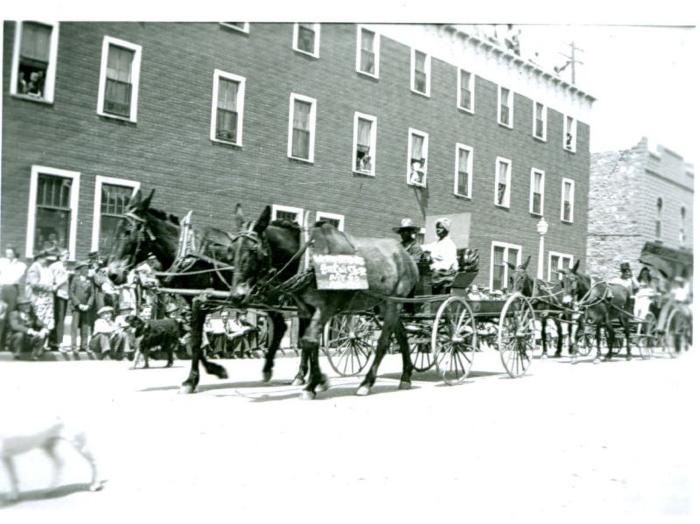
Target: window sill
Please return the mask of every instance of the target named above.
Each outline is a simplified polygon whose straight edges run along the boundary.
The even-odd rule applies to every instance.
[[[242,143],[236,143],[210,137],[210,141],[215,145],[227,146],[236,149],[242,149]]]
[[[460,111],[469,114],[474,115],[475,113],[473,109],[469,109],[458,105],[459,106],[457,106]]]
[[[576,150],[571,148],[563,147],[564,150],[569,153],[574,154],[576,153]]]
[[[379,74],[374,74],[360,70],[361,69],[356,69],[356,73],[365,77],[375,80],[379,80]]]
[[[122,117],[115,115],[113,115],[98,111],[97,113],[99,117],[110,120],[122,122],[122,123],[136,125],[138,120],[131,120],[130,118]]]
[[[561,221],[562,223],[566,224],[573,225],[573,220],[566,220],[562,218]]]
[[[541,142],[545,143],[547,142],[546,135],[545,137],[541,137],[533,134],[533,138]]]
[[[529,213],[531,216],[536,217],[543,217],[543,213],[533,212],[535,211],[530,210]]]
[[[52,105],[55,103],[51,100],[48,100],[37,96],[12,93],[11,94],[12,97],[17,99],[29,101],[41,104],[48,105]]]
[[[471,201],[472,199],[473,198],[469,195],[466,195],[453,192],[453,195],[458,198],[462,200],[466,200]]]
[[[307,164],[311,164],[312,166],[315,162],[311,159],[307,159],[296,157],[295,157],[288,155],[288,159],[292,161]]]
[[[511,124],[505,124],[499,121],[498,120],[498,125],[505,128],[512,130],[513,129],[513,125]]]
[[[422,92],[418,91],[411,87],[410,91],[415,94],[422,96],[422,97],[430,99],[431,98],[430,95],[429,91],[427,92]]]
[[[295,53],[302,55],[309,58],[318,59],[320,58],[320,56],[316,54],[296,48],[292,48]]]
[[[376,177],[375,173],[373,172],[362,171],[354,169],[352,171],[353,174],[362,176],[371,177],[373,178]]]
[[[510,208],[509,204],[507,205],[502,204],[494,203],[495,207],[507,210],[511,209]]]

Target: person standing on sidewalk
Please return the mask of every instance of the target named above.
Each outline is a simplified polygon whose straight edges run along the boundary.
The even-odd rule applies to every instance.
[[[69,254],[66,249],[61,249],[58,255],[58,260],[50,265],[51,270],[54,278],[54,327],[49,342],[49,346],[51,350],[61,349],[64,335],[64,326],[69,296],[69,278],[70,274],[65,264],[68,258]]]
[[[15,309],[20,290],[20,284],[25,274],[27,267],[25,263],[19,260],[17,249],[13,246],[7,246],[4,258],[0,258],[0,299],[7,305],[5,319],[0,321],[0,352],[5,348],[6,338],[10,329],[9,322],[9,313]]]
[[[72,312],[71,333],[71,349],[74,351],[78,350],[77,340],[78,330],[80,328],[80,351],[88,351],[88,342],[92,328],[94,304],[94,288],[92,280],[88,276],[88,264],[85,262],[79,262],[75,268],[77,273],[69,284],[69,298]]]
[[[49,266],[51,262],[55,261],[55,257],[48,251],[41,251],[35,256],[35,260],[27,272],[26,281],[26,295],[31,300],[34,312],[41,322],[44,327],[50,331],[54,329],[54,279],[53,274]]]

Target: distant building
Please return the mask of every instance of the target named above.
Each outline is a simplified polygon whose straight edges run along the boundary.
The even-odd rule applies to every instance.
[[[323,217],[354,235],[389,236],[404,216],[425,227],[426,240],[433,234],[432,222],[441,215],[463,217],[454,224],[457,240],[481,251],[478,284],[500,289],[509,279],[503,260],[516,262],[538,254],[537,222],[544,216],[550,225],[545,244],[545,274],[585,256],[588,206],[590,111],[595,98],[498,45],[450,25],[390,25],[243,23],[4,22],[1,242],[17,244],[28,258],[47,244],[68,247],[72,258],[84,258],[90,250],[106,250],[133,191],[156,189],[153,205],[182,217],[191,209],[195,226],[227,227],[237,201],[243,203],[246,216],[255,219],[266,204],[272,205],[274,217],[288,217],[306,226]]]
[[[635,273],[640,269],[639,259],[642,249],[647,242],[659,245],[661,254],[678,250],[692,256],[693,242],[693,217],[694,167],[684,161],[680,155],[663,146],[650,150],[648,139],[642,138],[638,144],[629,149],[591,154],[590,197],[588,243],[588,267],[593,275],[603,279],[619,273],[619,263],[629,261]]]

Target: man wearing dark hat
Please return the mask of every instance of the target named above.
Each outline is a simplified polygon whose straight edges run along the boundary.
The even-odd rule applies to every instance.
[[[31,301],[28,297],[24,297],[17,301],[17,309],[11,312],[9,318],[11,333],[9,337],[11,350],[16,358],[21,355],[20,354],[31,350],[31,358],[36,359],[42,354],[45,343],[50,330],[43,324],[34,311]]]
[[[78,349],[77,340],[78,329],[80,329],[80,351],[88,351],[88,342],[92,327],[94,303],[94,288],[92,280],[88,277],[89,263],[84,261],[76,263],[75,269],[76,274],[71,281],[69,287],[69,294],[70,306],[72,311],[71,334],[71,347],[74,352]]]
[[[401,243],[404,248],[409,254],[414,261],[418,264],[422,257],[423,253],[416,241],[416,233],[419,229],[409,217],[402,219],[399,227],[392,228],[394,232],[399,234],[401,238]]]
[[[612,279],[609,283],[619,285],[625,287],[629,292],[631,297],[635,294],[639,288],[639,283],[633,275],[630,266],[629,262],[623,262],[620,266],[620,276]]]

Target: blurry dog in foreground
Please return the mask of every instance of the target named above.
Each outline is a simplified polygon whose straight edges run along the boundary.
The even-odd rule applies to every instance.
[[[8,473],[10,484],[9,501],[16,501],[19,496],[19,482],[13,459],[17,456],[35,449],[42,449],[48,456],[54,464],[52,487],[56,487],[59,483],[62,466],[62,461],[57,452],[56,447],[59,441],[63,440],[71,444],[89,463],[92,471],[92,477],[89,489],[93,491],[99,491],[104,485],[105,481],[100,477],[96,461],[87,444],[85,432],[68,428],[61,419],[55,418],[47,424],[33,432],[27,432],[14,435],[0,434],[0,461]]]

